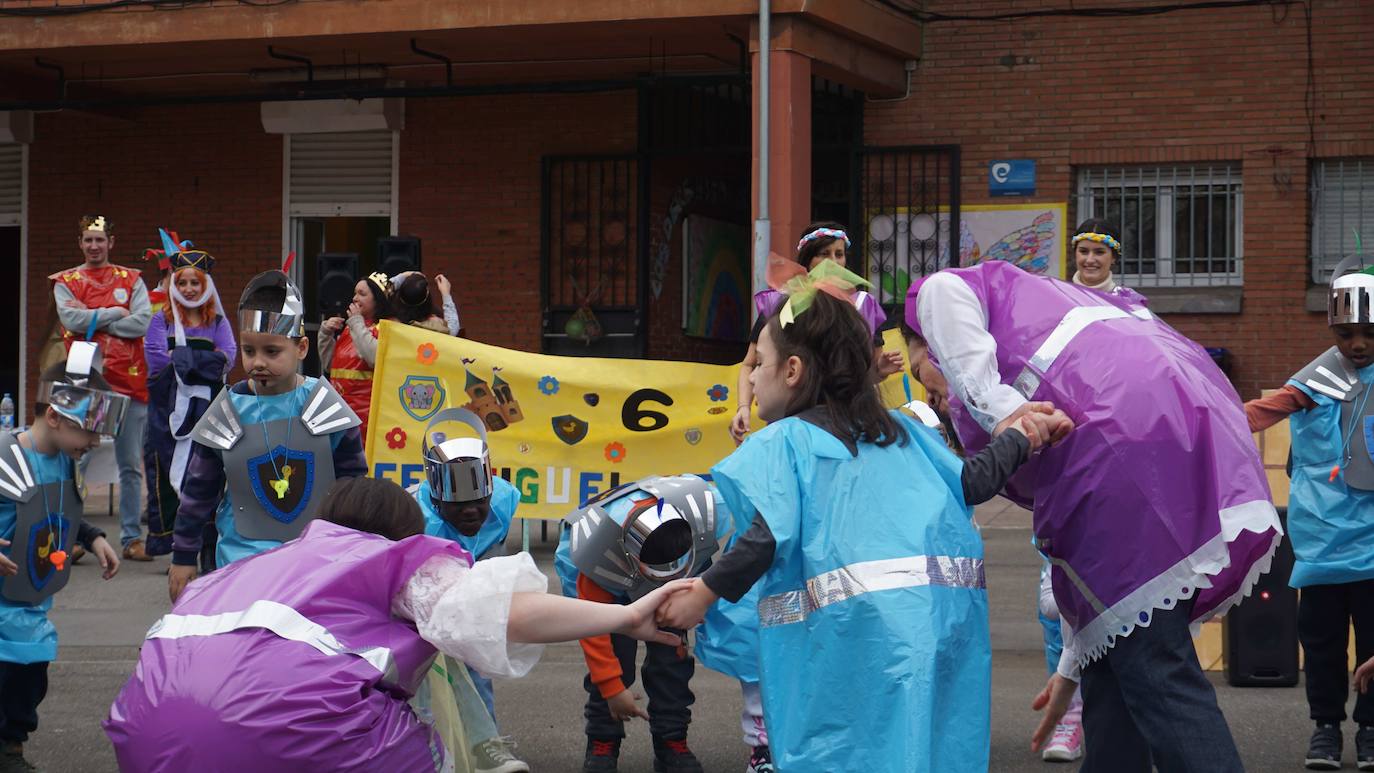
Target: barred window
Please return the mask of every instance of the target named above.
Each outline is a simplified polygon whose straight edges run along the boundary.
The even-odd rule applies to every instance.
[[[1224,164],[1148,167],[1081,168],[1078,172],[1077,215],[1080,220],[1095,216],[1117,225],[1121,232],[1124,253],[1116,271],[1121,284],[1139,287],[1197,287],[1238,286],[1242,284],[1243,202],[1240,166]]]
[[[1374,158],[1353,158],[1315,161],[1313,165],[1310,184],[1311,190],[1312,226],[1311,233],[1312,279],[1317,284],[1329,283],[1332,271],[1343,258],[1356,253],[1357,233],[1364,242],[1363,249],[1367,255],[1374,249]]]

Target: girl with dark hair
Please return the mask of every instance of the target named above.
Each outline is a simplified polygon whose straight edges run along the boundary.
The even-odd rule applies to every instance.
[[[935,432],[905,415],[884,409],[868,375],[873,359],[871,331],[848,297],[863,280],[829,262],[786,285],[789,295],[768,318],[758,343],[759,361],[751,376],[765,426],[711,472],[743,536],[688,588],[669,599],[659,613],[661,624],[691,627],[721,598],[737,603],[758,582],[758,661],[773,761],[782,770],[985,771],[989,764],[990,652],[981,542],[971,520],[970,504],[991,497],[1064,418],[1061,414],[1039,414],[998,439],[1005,445],[989,466],[964,465]]]
[[[428,279],[420,271],[410,271],[391,277],[394,294],[395,319],[400,322],[455,336],[459,335],[461,329],[457,310],[451,295],[451,284],[443,274],[436,275],[435,283],[442,298],[442,315],[435,309]]]
[[[353,299],[347,310],[347,318],[333,317],[325,320],[321,325],[317,339],[321,368],[348,405],[362,420],[361,434],[366,443],[373,373],[376,358],[379,321],[396,317],[392,301],[393,289],[390,279],[379,271],[357,282]],[[347,325],[347,335],[341,335]]]
[[[757,365],[757,342],[766,319],[778,306],[783,296],[777,289],[767,289],[755,294],[757,320],[751,332],[750,345],[741,364],[738,386],[738,409],[730,424],[731,435],[738,445],[750,430],[750,422],[754,392],[748,376]],[[798,242],[796,262],[806,270],[812,270],[823,261],[830,260],[841,268],[845,268],[850,240],[842,224],[831,221],[821,221],[807,225]],[[901,354],[883,352],[879,329],[886,321],[887,315],[874,297],[866,292],[856,289],[850,300],[869,328],[873,342],[876,381],[901,370]]]
[[[335,485],[321,515],[297,539],[223,568],[187,586],[171,611],[150,629],[135,672],[118,695],[103,726],[112,741],[121,770],[224,770],[447,771],[469,751],[444,744],[442,729],[423,721],[410,704],[439,652],[493,676],[524,677],[543,653],[539,644],[616,633],[659,643],[679,643],[678,635],[657,630],[653,613],[666,594],[683,586],[669,584],[626,606],[567,599],[547,592],[547,581],[527,552],[478,562],[454,541],[422,535],[423,521],[416,502],[394,482],[358,477]]]
[[[1072,278],[1073,283],[1106,293],[1120,296],[1143,305],[1148,302],[1138,292],[1117,284],[1113,269],[1121,259],[1122,245],[1117,227],[1103,219],[1089,218],[1079,225],[1071,242],[1074,260],[1075,272]]]

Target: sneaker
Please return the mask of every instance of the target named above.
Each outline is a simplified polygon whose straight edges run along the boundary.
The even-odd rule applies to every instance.
[[[1360,725],[1357,731],[1355,742],[1357,757],[1357,769],[1374,771],[1374,726]]]
[[[608,739],[589,737],[583,768],[583,773],[614,773],[618,768],[618,759],[621,743],[621,739],[616,738]]]
[[[774,773],[774,768],[771,759],[770,747],[766,745],[754,746],[745,773]]]
[[[702,765],[689,748],[685,738],[669,740],[654,736],[653,741],[655,759],[654,764],[654,773],[703,773]]]
[[[529,773],[529,766],[515,757],[512,752],[513,745],[506,738],[491,738],[473,747],[472,756],[475,773]]]
[[[1311,737],[1305,763],[1307,769],[1318,770],[1338,770],[1341,766],[1341,760],[1343,740],[1339,724],[1330,724],[1318,723]]]
[[[76,565],[88,552],[79,544],[74,545],[69,558],[71,564]]]
[[[16,744],[10,744],[0,751],[0,773],[34,773],[39,770],[23,756],[22,745]]]
[[[132,541],[123,548],[123,559],[140,562],[150,562],[154,560],[153,557],[148,555],[145,550],[143,540],[142,539]]]
[[[1042,752],[1042,760],[1049,762],[1071,762],[1079,760],[1084,754],[1081,723],[1076,722],[1062,722],[1057,724],[1050,741]]]

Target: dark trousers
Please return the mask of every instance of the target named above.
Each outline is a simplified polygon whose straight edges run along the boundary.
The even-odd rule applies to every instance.
[[[690,707],[695,700],[689,684],[695,669],[694,659],[688,654],[680,656],[678,647],[646,642],[646,656],[641,670],[644,692],[648,698],[647,709],[651,734],[669,740],[686,739],[691,716]],[[587,736],[595,738],[621,738],[625,736],[624,723],[611,718],[607,702],[589,675],[583,679],[588,698],[584,711]],[[613,649],[621,665],[623,682],[628,690],[634,683],[638,640],[611,633]]]
[[[0,743],[8,744],[25,742],[30,733],[36,730],[38,721],[37,708],[46,695],[48,684],[48,662],[25,664],[0,662]]]
[[[1348,661],[1349,630],[1352,622],[1355,630],[1356,662],[1362,663],[1374,654],[1374,579],[1350,583],[1310,586],[1300,589],[1298,632],[1305,658],[1306,689],[1311,719],[1321,722],[1340,723],[1346,718],[1346,706],[1351,678]],[[1359,725],[1374,725],[1374,694],[1357,694],[1353,717]]]
[[[1170,610],[1157,610],[1149,627],[1138,627],[1083,670],[1081,683],[1086,754],[1080,773],[1150,773],[1153,765],[1162,773],[1242,773],[1243,767],[1211,682],[1206,679],[1198,661],[1188,626],[1192,605],[1191,600]]]

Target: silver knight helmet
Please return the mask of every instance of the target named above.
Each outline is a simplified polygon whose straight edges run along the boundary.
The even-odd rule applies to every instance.
[[[448,408],[435,415],[425,430],[422,445],[423,462],[432,498],[436,505],[443,502],[461,503],[482,501],[491,496],[493,489],[493,476],[485,427],[475,414],[463,408]],[[460,422],[472,428],[478,437],[449,437],[434,428],[446,422]]]
[[[1357,254],[1346,258],[1334,269],[1332,276],[1328,309],[1328,325],[1374,323],[1374,274],[1369,273],[1374,267],[1366,267],[1361,255]]]
[[[716,506],[709,484],[698,476],[684,475],[676,476],[653,476],[611,490],[594,498],[566,519],[571,527],[571,558],[579,570],[604,586],[637,597],[669,581],[700,574],[717,550]]]
[[[129,398],[93,383],[92,376],[101,373],[102,361],[98,345],[89,341],[77,341],[72,343],[66,362],[66,372],[61,379],[45,380],[40,383],[36,397],[37,402],[48,405],[58,414],[72,421],[84,430],[111,437],[118,433],[129,405]]]
[[[250,280],[241,297],[238,310],[240,331],[271,334],[295,338],[304,337],[304,306],[300,290],[282,271],[270,270],[257,275]]]

